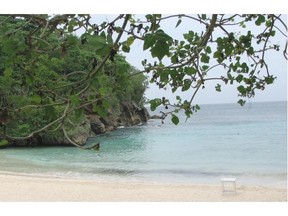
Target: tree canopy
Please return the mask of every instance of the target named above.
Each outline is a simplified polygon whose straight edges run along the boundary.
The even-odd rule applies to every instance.
[[[46,130],[61,130],[67,137],[66,128],[72,122],[81,123],[85,115],[84,110],[89,104],[101,116],[105,116],[109,107],[113,104],[115,100],[130,99],[143,104],[143,93],[146,87],[145,76],[150,75],[150,82],[156,83],[160,89],[170,86],[173,93],[177,90],[191,92],[191,100],[184,100],[177,95],[177,102],[172,104],[166,97],[149,100],[151,110],[155,110],[159,106],[164,106],[167,110],[162,117],[170,116],[173,123],[178,124],[177,112],[183,110],[188,118],[201,107],[193,101],[199,89],[204,88],[212,81],[218,81],[214,91],[221,92],[221,85],[233,85],[238,91],[241,98],[238,103],[244,106],[246,97],[252,97],[260,90],[264,90],[266,86],[272,84],[276,78],[267,63],[267,52],[283,52],[283,58],[287,59],[287,46],[281,47],[272,40],[276,33],[287,39],[287,26],[280,15],[268,14],[238,14],[230,15],[216,14],[208,15],[204,14],[194,15],[179,14],[166,16],[159,14],[148,14],[142,19],[130,14],[120,14],[113,20],[109,22],[104,20],[100,24],[95,22],[92,15],[86,14],[39,15],[35,14],[15,15],[0,16],[0,108],[1,124],[7,126],[6,131],[0,132],[1,136],[11,139],[27,139]],[[142,59],[143,68],[139,70],[134,68],[126,62],[121,53],[129,53],[132,46],[137,41],[143,41],[143,51],[149,51],[154,62]],[[160,27],[162,21],[174,18],[178,21],[170,27],[176,31],[184,19],[191,21],[191,29],[187,32],[183,32],[183,39],[179,40],[172,37]],[[234,25],[246,31],[230,30]],[[168,107],[173,107],[172,111],[168,111]],[[18,130],[9,129],[17,126]],[[194,29],[195,24],[200,27]]]

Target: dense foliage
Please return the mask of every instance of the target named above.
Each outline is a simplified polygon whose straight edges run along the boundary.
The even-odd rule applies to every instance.
[[[173,123],[178,124],[177,112],[183,109],[188,118],[201,107],[193,102],[198,90],[203,88],[213,81],[218,81],[215,90],[221,92],[221,85],[234,85],[242,99],[238,100],[241,105],[245,105],[245,98],[252,97],[259,91],[265,89],[267,85],[272,84],[276,78],[270,70],[266,60],[268,52],[283,52],[283,58],[287,58],[287,42],[285,48],[273,42],[273,37],[278,34],[287,40],[287,27],[280,15],[245,14],[225,15],[221,14],[205,15],[177,15],[165,16],[158,14],[148,14],[140,19],[135,16],[121,14],[110,22],[96,23],[90,15],[71,15],[67,14],[54,16],[36,15],[24,15],[2,16],[0,20],[1,35],[0,64],[1,123],[7,125],[6,137],[21,136],[27,138],[46,130],[61,129],[65,135],[65,125],[69,122],[83,118],[84,108],[88,105],[92,105],[94,111],[101,115],[105,116],[109,107],[116,104],[115,100],[127,98],[134,100],[138,103],[143,102],[142,95],[145,89],[145,77],[134,74],[150,74],[150,82],[156,83],[160,89],[170,86],[173,93],[177,90],[191,92],[191,100],[184,100],[176,95],[177,103],[173,104],[166,98],[155,98],[149,102],[153,111],[162,104],[166,109],[170,106],[175,109],[162,114],[164,119],[169,114]],[[131,45],[138,40],[143,42],[143,51],[148,51],[151,55],[153,62],[143,58],[143,71],[139,72],[131,67],[118,52],[130,53]],[[183,38],[179,40],[172,37],[161,27],[161,23],[170,19],[175,21],[176,32],[184,19],[190,22],[191,29],[183,33]],[[83,29],[81,36],[77,37],[72,34]],[[13,134],[13,130],[9,126],[17,127],[17,134]],[[236,27],[242,31],[237,31],[230,27]]]
[[[0,59],[0,99],[1,133],[3,138],[10,140],[31,138],[39,133],[49,133],[53,136],[69,135],[69,130],[86,122],[85,109],[98,115],[104,117],[110,113],[119,112],[119,101],[131,100],[140,105],[144,102],[143,95],[147,85],[146,77],[126,61],[124,57],[118,54],[115,55],[90,79],[88,74],[95,69],[104,56],[97,52],[98,47],[94,45],[100,42],[106,43],[105,37],[92,37],[88,32],[80,38],[69,32],[63,33],[49,28],[45,29],[40,28],[38,22],[29,18],[23,18],[3,15],[0,19]],[[45,21],[47,16],[38,16]]]

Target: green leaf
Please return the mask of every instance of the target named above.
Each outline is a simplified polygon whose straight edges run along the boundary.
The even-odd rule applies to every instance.
[[[210,54],[212,51],[210,46],[207,46],[205,50],[206,52],[206,53]]]
[[[191,48],[190,44],[186,44],[183,48],[187,50],[190,50]]]
[[[243,78],[243,76],[244,75],[240,74],[234,79],[239,83],[242,82]]]
[[[203,71],[207,71],[209,68],[209,66],[207,65],[203,65],[202,67]]]
[[[185,79],[184,82],[184,84],[182,88],[182,91],[186,91],[190,89],[192,82],[190,79]]]
[[[254,53],[254,48],[253,47],[249,47],[247,51],[248,56],[249,55],[253,55]]]
[[[219,36],[216,40],[216,41],[218,45],[218,46],[222,45],[223,41],[224,40],[220,37]]]
[[[210,59],[211,58],[207,55],[202,53],[201,56],[200,61],[204,63],[209,63]]]
[[[154,17],[150,14],[148,14],[144,17],[146,17],[147,21],[149,21]]]
[[[265,16],[263,15],[259,15],[257,20],[255,22],[256,25],[258,26],[262,25],[260,24],[265,22]]]
[[[185,110],[185,114],[189,119],[193,113],[191,110]]]
[[[175,69],[172,70],[171,69],[169,73],[171,78],[174,79],[177,77],[178,73],[179,72]]]
[[[180,18],[177,22],[176,26],[174,27],[176,28],[181,24],[182,20]]]
[[[232,53],[233,49],[233,46],[226,46],[225,49],[225,55],[228,56]]]
[[[103,49],[103,48],[107,47],[106,39],[104,37],[96,35],[88,35],[86,36],[89,43],[94,46],[94,47],[96,51],[99,50]]]
[[[272,21],[271,20],[267,20],[266,22],[266,26],[269,27],[273,26],[272,25]]]
[[[192,43],[193,39],[194,39],[195,33],[193,31],[189,31],[187,34],[183,34],[184,38],[189,42]]]
[[[106,36],[105,31],[102,31],[100,35],[101,37],[106,38]]]
[[[250,72],[249,71],[249,68],[247,64],[245,63],[246,62],[242,63],[240,67],[241,67],[243,72],[246,73]]]
[[[174,64],[178,63],[179,62],[178,57],[177,55],[173,55],[171,58],[171,62]]]
[[[172,116],[171,120],[173,124],[178,125],[179,121],[179,118],[174,114],[172,114]]]
[[[111,51],[111,47],[110,46],[106,46],[101,49],[97,50],[97,54],[101,56],[105,56]]]
[[[273,38],[275,36],[276,32],[275,30],[274,30],[270,32],[270,34]]]
[[[206,14],[202,14],[201,17],[204,21],[205,20],[207,19],[207,15]]]
[[[164,41],[158,40],[155,45],[151,50],[152,57],[156,57],[161,61],[165,55],[169,55],[169,45]]]
[[[197,70],[193,67],[186,67],[184,70],[186,74],[191,75],[192,75],[196,74]]]
[[[215,51],[213,55],[213,58],[218,59],[216,60],[220,63],[223,62],[222,53],[221,51]]]
[[[144,38],[144,41],[143,50],[146,50],[151,47],[156,43],[156,39],[154,35],[152,34],[146,34]]]
[[[228,38],[230,42],[235,39],[234,33],[232,31],[230,34],[229,32]]]
[[[160,75],[160,82],[165,83],[167,83],[169,78],[169,70],[165,70],[161,72]]]
[[[113,46],[114,43],[111,35],[109,35],[111,34],[107,35],[107,41],[109,45]]]
[[[215,88],[217,92],[221,92],[221,85],[219,84],[218,83],[215,87]]]
[[[244,95],[246,92],[246,90],[244,86],[241,85],[237,87],[237,89],[240,93]]]
[[[74,24],[70,23],[68,27],[68,31],[69,33],[73,32],[74,28]]]
[[[238,100],[237,104],[238,103],[242,106],[244,106],[246,102],[245,100],[242,99]]]
[[[156,31],[155,36],[156,40],[167,41],[172,41],[173,39],[167,34],[162,30],[160,29]]]
[[[272,84],[273,83],[275,78],[272,76],[267,76],[269,77],[265,77],[265,82],[268,84]]]
[[[126,53],[129,53],[130,51],[130,47],[125,44],[122,46],[122,51]]]
[[[143,59],[141,63],[143,67],[144,66],[147,64],[147,59],[144,59],[144,61]]]
[[[173,88],[172,86],[172,93],[175,93],[178,88],[174,86]]]
[[[154,99],[149,101],[150,105],[150,107],[151,111],[155,111],[157,107],[161,105],[162,104],[162,100],[159,98]]]
[[[133,36],[129,36],[131,37],[128,37],[127,42],[127,46],[131,47],[130,46],[132,45],[134,41],[134,37]]]
[[[235,78],[230,74],[232,73],[228,73],[227,76],[229,80],[233,80]]]

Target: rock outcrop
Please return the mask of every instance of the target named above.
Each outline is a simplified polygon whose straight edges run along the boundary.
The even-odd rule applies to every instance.
[[[71,126],[67,127],[67,134],[73,141],[79,145],[84,145],[89,137],[105,133],[116,129],[121,126],[123,127],[136,125],[148,122],[149,114],[146,108],[137,106],[134,102],[122,102],[120,105],[120,112],[110,113],[107,117],[103,118],[99,116],[94,113],[86,113],[87,119],[79,126]],[[67,140],[62,132],[58,131],[56,134],[54,131],[53,135],[48,132],[43,133],[35,135],[33,138],[26,140],[9,140],[9,146],[43,146],[41,145],[50,146],[71,145],[71,143]]]
[[[121,126],[131,126],[140,124],[145,123],[147,122],[149,118],[149,114],[145,107],[141,107],[137,106],[134,102],[122,102],[120,105],[120,113],[116,115],[112,113],[105,118],[102,118],[94,114],[90,114],[89,117],[90,121],[91,129],[95,134],[96,135],[105,133],[105,132],[113,130]]]
[[[137,106],[134,102],[122,102],[121,105],[121,113],[119,117],[120,125],[123,126],[130,126],[138,124],[145,122],[147,122],[149,118],[149,114],[146,108]]]
[[[67,125],[66,130],[67,134],[71,140],[80,145],[84,145],[85,144],[88,137],[92,135],[91,130],[90,121],[87,117],[83,123],[82,121],[81,126],[79,126]],[[48,133],[40,134],[41,138],[41,145],[46,145],[44,146],[53,145],[70,145],[71,143],[67,140],[62,132],[57,133],[59,134],[54,134],[52,135]]]
[[[101,134],[106,132],[106,127],[104,123],[100,119],[97,115],[89,115],[89,117],[91,129],[95,134]]]

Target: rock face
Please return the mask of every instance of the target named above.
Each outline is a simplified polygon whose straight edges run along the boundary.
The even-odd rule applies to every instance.
[[[102,118],[96,115],[90,114],[89,117],[90,121],[91,129],[95,134],[96,135],[105,133],[105,132],[113,130],[121,126],[131,126],[147,122],[149,118],[149,114],[146,108],[137,106],[134,102],[122,102],[120,105],[120,115],[115,114],[117,115],[111,113],[108,117],[104,118]]]
[[[137,106],[134,102],[122,102],[121,105],[121,114],[119,117],[120,125],[123,126],[130,126],[138,124],[145,122],[147,122],[149,118],[149,114],[147,110],[143,107],[142,108]]]
[[[105,124],[101,121],[99,117],[95,115],[89,115],[89,117],[91,129],[95,134],[100,134],[105,133],[106,129]]]
[[[73,127],[74,126],[67,127],[67,133],[70,138],[79,145],[84,145],[89,137],[105,133],[113,130],[121,126],[131,126],[139,124],[145,123],[149,120],[149,115],[148,111],[144,108],[139,107],[133,102],[122,102],[120,105],[120,113],[110,113],[107,117],[103,118],[93,113],[87,113],[87,118],[84,123],[80,124],[82,125]],[[47,146],[72,145],[65,137],[63,133],[61,132],[52,135],[47,132],[37,135],[30,139],[26,140],[14,140],[9,142],[9,146],[13,146],[17,147],[24,146],[40,146],[44,145]]]
[[[90,122],[88,118],[86,118],[84,122],[80,125],[82,126],[75,126],[68,125],[71,127],[66,127],[66,131],[68,136],[75,142],[80,145],[84,145],[88,137],[91,136],[91,129]],[[70,145],[70,142],[67,140],[62,132],[61,132],[55,136],[52,136],[48,134],[41,134],[41,145],[47,145],[45,146],[54,145]],[[39,141],[36,143],[40,143]]]

